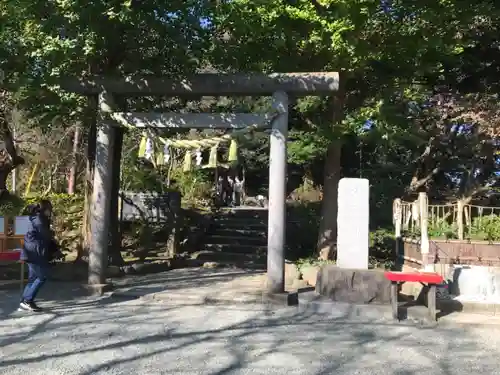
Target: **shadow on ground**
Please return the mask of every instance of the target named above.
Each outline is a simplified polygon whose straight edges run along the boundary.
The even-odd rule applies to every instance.
[[[13,312],[12,307],[17,306],[16,293],[1,294],[0,347],[1,356],[0,369],[1,374],[35,373],[39,375],[76,374],[80,375],[103,374],[256,374],[387,374],[410,375],[427,373],[448,375],[497,373],[498,348],[500,348],[500,330],[493,328],[445,328],[427,329],[385,321],[379,318],[367,319],[347,310],[340,314],[320,313],[316,310],[293,308],[273,309],[254,307],[185,305],[145,303],[141,300],[121,301],[107,297],[94,298],[80,297],[83,291],[71,285],[61,286],[49,284],[43,295],[51,300],[44,303],[49,309],[47,313],[26,315]],[[213,279],[200,277],[197,282],[206,283]],[[189,281],[179,277],[178,283]]]
[[[236,280],[239,278],[263,274],[262,271],[231,268],[206,269],[202,268],[186,268],[146,275],[135,275],[109,280],[113,283],[115,293],[98,299],[99,303],[104,304],[117,302],[116,297],[120,300],[136,298],[150,294],[172,291],[195,290],[202,287],[216,289],[218,285]],[[78,300],[82,303],[95,303],[94,299],[88,298],[88,292],[79,282],[65,282],[51,281],[46,284],[41,291],[40,298],[45,298],[51,301],[65,301]],[[5,316],[18,309],[20,290],[14,287],[7,289],[0,289],[0,316]],[[119,293],[124,291],[129,292],[134,296],[129,298]]]
[[[91,297],[86,289],[80,283],[68,282],[48,282],[40,292],[39,299],[50,301],[51,308],[60,308],[66,311],[70,311],[74,309],[80,309],[87,306],[92,307],[120,302],[108,295],[100,297]],[[0,318],[4,318],[9,316],[18,310],[20,299],[20,290],[16,288],[12,289],[6,289],[0,290]]]
[[[176,269],[166,272],[141,276],[137,276],[129,277],[113,280],[113,284],[117,292],[124,291],[130,292],[138,296],[144,296],[155,293],[194,290],[202,288],[206,289],[211,288],[215,289],[221,285],[253,276],[264,275],[263,271],[255,270],[248,270],[233,268],[217,268],[213,269],[203,268],[185,268],[183,269]]]

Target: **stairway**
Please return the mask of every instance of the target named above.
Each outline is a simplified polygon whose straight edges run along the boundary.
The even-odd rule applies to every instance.
[[[193,257],[204,262],[216,262],[223,265],[234,266],[245,268],[265,269],[267,260],[267,234],[268,210],[263,208],[247,207],[239,208],[227,208],[222,209],[214,216],[213,221],[204,239],[204,243],[200,250],[193,254]]]

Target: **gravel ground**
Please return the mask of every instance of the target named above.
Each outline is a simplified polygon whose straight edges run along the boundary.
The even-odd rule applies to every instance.
[[[394,323],[384,318],[374,319],[363,317],[346,319],[332,312],[320,314],[309,309],[285,308],[271,310],[256,306],[211,306],[146,302],[141,300],[118,300],[107,297],[96,299],[80,297],[75,286],[73,301],[55,285],[46,289],[54,300],[40,304],[50,309],[41,315],[16,312],[16,293],[0,291],[0,374],[10,375],[25,374],[47,375],[72,374],[84,375],[97,374],[300,374],[308,375],[331,374],[393,374],[404,375],[421,374],[444,375],[498,374],[498,359],[500,347],[500,326],[483,326],[449,325],[432,329]]]

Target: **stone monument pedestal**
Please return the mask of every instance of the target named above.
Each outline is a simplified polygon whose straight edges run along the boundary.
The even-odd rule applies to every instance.
[[[389,304],[390,302],[391,282],[385,278],[384,270],[370,270],[348,269],[341,268],[334,265],[325,265],[320,268],[317,276],[316,289],[317,293],[334,301],[345,302],[359,304],[368,304],[372,303]]]

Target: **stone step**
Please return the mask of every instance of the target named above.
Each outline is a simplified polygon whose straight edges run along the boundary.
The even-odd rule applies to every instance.
[[[217,227],[226,226],[233,228],[238,227],[246,227],[241,229],[251,228],[249,229],[256,228],[254,229],[263,228],[267,228],[268,224],[268,219],[253,219],[231,218],[213,218],[212,225]],[[285,225],[290,226],[295,224],[299,224],[303,223],[299,220],[287,220]]]
[[[249,245],[224,244],[203,244],[202,250],[214,251],[230,253],[236,253],[253,254],[257,256],[264,255],[267,253],[267,246]]]
[[[250,217],[267,218],[268,214],[268,210],[260,208],[223,208],[217,212],[217,216],[220,217],[246,218]]]
[[[254,216],[246,215],[248,216],[230,215],[215,215],[212,220],[219,221],[232,221],[234,220],[242,222],[247,221],[260,221],[258,222],[267,221],[268,219],[268,215],[258,216]]]
[[[267,263],[267,258],[265,255],[261,256],[255,255],[254,254],[236,253],[213,251],[202,250],[192,254],[191,258],[197,260],[201,262],[214,262],[222,264],[236,264],[255,265],[261,267],[265,267]]]
[[[227,229],[252,230],[256,230],[267,231],[267,222],[255,221],[246,221],[230,220],[225,221],[213,221],[212,226],[213,230],[223,229]]]
[[[243,215],[245,216],[237,215],[216,215],[213,217],[213,221],[224,222],[230,221],[245,222],[267,222],[268,218],[268,215],[264,215],[260,216],[256,215]]]
[[[218,230],[212,232],[212,234],[219,236],[226,236],[230,237],[232,236],[236,236],[244,238],[267,238],[267,229],[262,228],[256,229],[241,229],[237,228],[231,229],[227,229],[222,226],[216,229]]]
[[[232,235],[234,236],[226,235],[220,235],[218,230],[215,234],[211,234],[206,236],[204,240],[204,244],[225,244],[244,245],[248,245],[267,246],[267,240],[265,236],[253,236],[255,237]]]

